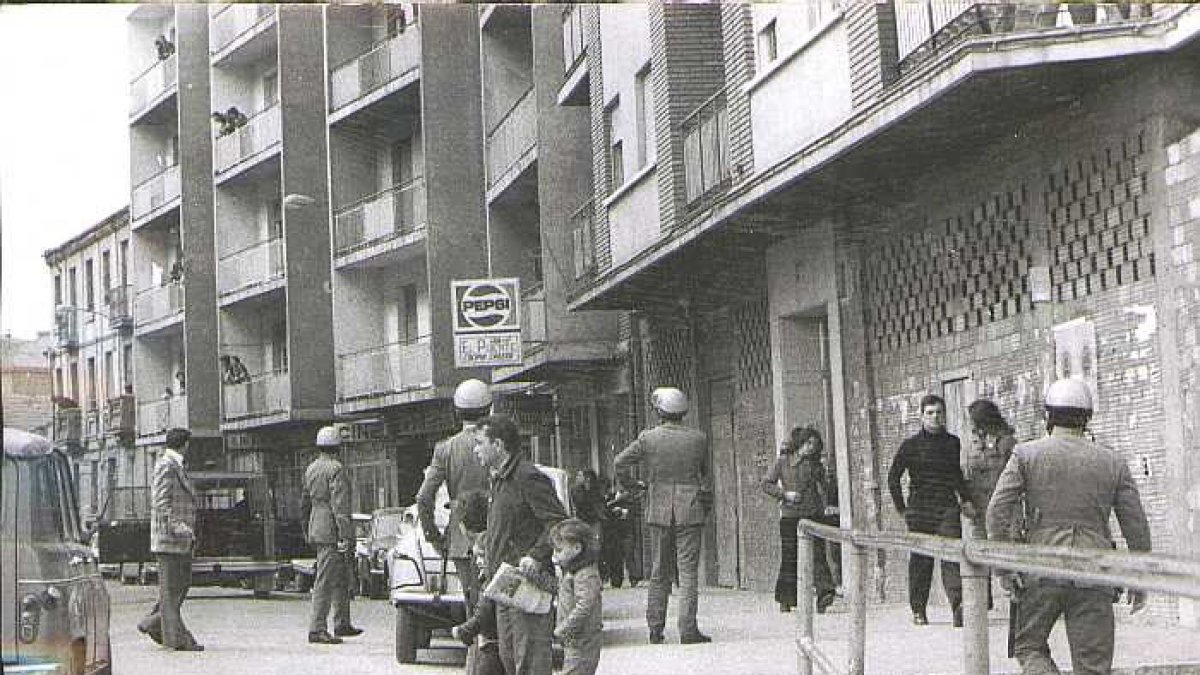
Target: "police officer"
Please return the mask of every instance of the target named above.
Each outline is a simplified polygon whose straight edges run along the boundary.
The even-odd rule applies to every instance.
[[[342,638],[362,634],[362,629],[352,626],[350,621],[349,574],[347,555],[353,544],[353,532],[350,515],[351,507],[351,495],[349,483],[337,454],[341,446],[341,437],[338,429],[332,425],[319,429],[315,443],[319,454],[307,467],[304,477],[304,498],[310,510],[306,534],[307,542],[315,548],[317,552],[315,578],[311,593],[312,602],[308,641],[317,644],[340,644]],[[327,630],[327,618],[332,604],[335,628],[332,636]]]
[[[1112,451],[1087,439],[1084,434],[1093,411],[1092,393],[1083,381],[1065,378],[1050,385],[1045,398],[1048,436],[1036,441],[1018,444],[1000,477],[987,512],[987,528],[995,540],[1008,539],[1017,504],[1023,497],[1028,518],[1027,542],[1040,545],[1109,549],[1113,544],[1108,524],[1114,510],[1130,551],[1148,551],[1152,548],[1149,527],[1134,480],[1125,461]],[[1003,581],[1009,590],[1022,586],[1013,650],[1025,673],[1059,673],[1046,640],[1059,616],[1064,616],[1074,673],[1110,673],[1113,657],[1114,634],[1113,589],[1053,579],[1021,579],[1010,576]],[[1130,591],[1130,601],[1134,614],[1144,608],[1146,599],[1143,591]]]
[[[684,393],[676,388],[664,387],[653,390],[651,402],[660,420],[660,425],[643,432],[615,458],[615,472],[622,486],[631,490],[637,482],[632,473],[634,466],[641,465],[648,485],[645,519],[651,531],[653,558],[646,612],[650,643],[661,644],[674,571],[677,563],[681,595],[678,620],[681,644],[710,643],[711,638],[701,633],[696,620],[698,601],[698,571],[702,529],[712,502],[711,481],[706,437],[702,433],[681,424],[689,404]]]
[[[473,452],[478,421],[489,414],[493,401],[489,386],[477,379],[467,379],[457,386],[454,395],[454,408],[462,427],[459,432],[437,443],[416,498],[419,518],[427,540],[454,562],[464,588],[469,616],[474,607],[479,590],[478,572],[471,551],[471,545],[464,533],[459,530],[462,513],[458,499],[467,493],[476,490],[486,490],[488,474]],[[450,518],[445,533],[439,532],[434,519],[435,497],[442,483],[446,484],[451,504]]]

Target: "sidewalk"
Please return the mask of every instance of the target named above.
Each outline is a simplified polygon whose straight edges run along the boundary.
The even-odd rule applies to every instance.
[[[661,673],[773,675],[798,672],[795,614],[780,614],[771,594],[717,589],[701,589],[699,625],[715,641],[706,645],[680,645],[674,622],[675,603],[671,603],[664,646],[650,646],[644,621],[645,583],[634,589],[604,589],[605,645],[598,673],[609,675],[655,672]],[[961,630],[952,628],[946,606],[930,606],[928,627],[912,626],[906,604],[874,606],[868,610],[866,672],[884,675],[961,673]],[[1117,640],[1114,672],[1148,674],[1200,673],[1200,631],[1138,624],[1129,621],[1124,605],[1118,608]],[[840,666],[845,664],[848,646],[849,614],[845,599],[839,599],[827,614],[814,616],[817,643]],[[990,661],[992,673],[1019,673],[1019,664],[1005,656],[1007,633],[1007,607],[990,613]],[[1060,621],[1051,637],[1051,652],[1064,670],[1070,666],[1069,651]]]

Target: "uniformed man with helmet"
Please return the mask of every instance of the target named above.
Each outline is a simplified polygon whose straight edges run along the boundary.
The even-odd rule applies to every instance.
[[[615,458],[615,472],[622,486],[630,490],[637,483],[632,469],[640,464],[647,485],[645,519],[652,536],[652,569],[647,599],[646,616],[651,644],[662,644],[669,596],[677,562],[681,596],[677,619],[681,644],[711,642],[710,638],[699,631],[696,618],[698,603],[698,571],[702,532],[712,501],[711,475],[705,434],[681,424],[688,409],[687,396],[677,388],[663,386],[652,393],[651,402],[660,420],[657,426],[643,432]]]
[[[1050,385],[1045,397],[1048,435],[1040,440],[1017,445],[998,482],[988,508],[987,527],[997,541],[1008,538],[1020,499],[1024,499],[1027,518],[1027,542],[1039,545],[1107,549],[1114,546],[1108,523],[1114,511],[1130,550],[1145,552],[1151,549],[1150,530],[1133,477],[1126,462],[1114,452],[1091,441],[1084,434],[1094,409],[1091,389],[1079,379],[1061,379]],[[1059,616],[1064,616],[1074,673],[1108,673],[1111,669],[1114,647],[1113,588],[1068,581],[1011,575],[1003,580],[1007,589],[1019,593],[1019,617],[1016,624],[1013,651],[1024,673],[1059,673],[1046,640]],[[1130,591],[1129,598],[1134,614],[1144,608],[1147,599],[1143,591]]]
[[[306,531],[306,539],[317,551],[315,578],[311,592],[312,602],[308,641],[317,644],[340,644],[342,637],[361,635],[363,630],[352,626],[350,618],[349,577],[346,554],[353,549],[354,537],[351,519],[351,489],[342,464],[337,457],[342,442],[339,428],[327,425],[318,431],[315,443],[319,454],[307,467],[304,477],[304,498],[310,511]],[[335,629],[332,635],[327,631],[327,618],[332,605]]]

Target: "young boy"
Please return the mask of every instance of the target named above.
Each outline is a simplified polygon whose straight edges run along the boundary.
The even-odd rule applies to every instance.
[[[498,636],[496,628],[495,607],[494,602],[481,596],[477,599],[473,614],[463,623],[451,629],[452,636],[469,646],[479,641],[476,653],[475,675],[505,675],[505,670],[499,656]],[[463,513],[460,525],[467,538],[473,542],[478,542],[487,525],[488,497],[486,491],[477,490],[466,493],[460,497]],[[477,568],[481,570],[486,569],[483,561],[477,560]],[[482,547],[473,547],[478,552]]]
[[[586,523],[576,518],[569,518],[555,525],[550,534],[553,549],[553,561],[561,571],[557,603],[559,624],[553,635],[564,646],[565,656],[562,675],[594,675],[598,667],[602,642],[601,580],[598,563],[599,556],[593,529]]]

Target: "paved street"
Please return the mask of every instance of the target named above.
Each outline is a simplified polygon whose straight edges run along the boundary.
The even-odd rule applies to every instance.
[[[208,648],[204,653],[173,653],[158,647],[136,632],[136,620],[152,603],[155,589],[109,583],[114,605],[112,628],[117,675],[216,674],[295,675],[314,672],[390,673],[459,673],[453,665],[461,650],[444,649],[422,652],[423,657],[440,659],[445,665],[426,664],[401,668],[393,658],[393,612],[387,602],[355,600],[353,607],[354,622],[368,632],[340,646],[316,646],[305,643],[308,595],[278,592],[269,600],[254,600],[246,590],[195,588],[184,610],[191,629]],[[645,596],[644,585],[637,589],[605,590],[606,641],[599,673],[610,675],[637,673],[727,673],[771,675],[797,672],[791,616],[780,615],[768,594],[706,589],[701,600],[701,627],[715,637],[712,645],[680,646],[672,623],[668,624],[666,645],[654,647],[647,644],[642,612]],[[873,609],[869,617],[868,673],[893,675],[958,672],[961,633],[951,628],[945,607],[930,607],[931,626],[920,629],[909,624],[905,607],[892,605]],[[1200,664],[1200,632],[1125,622],[1118,628],[1117,666],[1129,673],[1136,666],[1189,663]],[[839,600],[827,615],[817,617],[818,641],[839,661],[844,658],[848,624],[845,603]],[[1004,658],[1005,620],[999,612],[992,613],[992,672],[1015,672],[1015,662]],[[1141,673],[1200,673],[1200,667],[1137,670]],[[1066,647],[1060,626],[1051,647],[1066,660]]]

